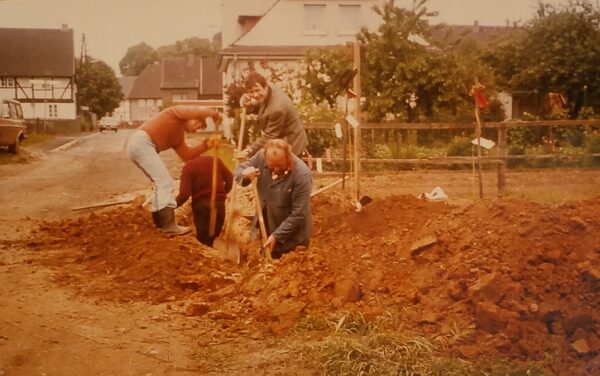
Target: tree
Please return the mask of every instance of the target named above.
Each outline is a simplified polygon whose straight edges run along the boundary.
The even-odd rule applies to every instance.
[[[77,94],[77,102],[79,106],[87,106],[100,118],[110,113],[116,109],[123,98],[121,87],[112,68],[102,61],[93,59],[89,57],[83,65],[78,62],[76,74]]]
[[[180,41],[178,41],[173,44],[159,47],[156,51],[158,58],[186,56],[190,55],[211,57],[216,55],[217,51],[217,45],[205,38],[191,37]]]
[[[125,55],[119,63],[120,73],[124,76],[138,76],[148,64],[152,63],[158,59],[158,56],[154,48],[143,42],[136,45],[129,47]]]
[[[414,121],[424,118],[435,121],[459,121],[472,120],[472,99],[467,95],[476,76],[483,82],[491,81],[491,73],[482,65],[477,63],[474,57],[466,57],[449,47],[445,49],[428,45],[421,41],[430,39],[431,29],[427,19],[437,13],[428,11],[426,7],[427,0],[415,1],[411,10],[396,7],[394,0],[387,0],[383,6],[373,8],[383,21],[377,32],[373,32],[363,29],[359,36],[366,50],[366,59],[362,64],[362,92],[366,99],[365,108],[372,120],[378,121],[384,118]]]
[[[531,21],[517,34],[507,40],[486,56],[503,86],[511,92],[530,92],[544,94],[551,92],[566,93],[571,117],[577,116],[583,106],[593,106],[597,111],[600,107],[600,9],[587,0],[579,0],[557,7],[540,2],[536,18]]]

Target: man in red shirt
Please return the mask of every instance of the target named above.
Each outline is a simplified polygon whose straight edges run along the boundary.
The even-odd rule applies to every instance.
[[[205,118],[212,117],[217,126],[223,119],[217,110],[198,106],[181,105],[167,108],[140,126],[132,135],[128,143],[127,149],[130,159],[152,180],[155,185],[152,202],[153,210],[152,214],[155,225],[170,235],[182,235],[192,230],[188,227],[178,226],[175,221],[174,211],[176,203],[172,193],[174,183],[166,166],[158,154],[163,151],[172,148],[182,160],[187,161],[203,153],[218,142],[220,137],[216,139],[205,139],[203,143],[190,147],[185,142],[184,132],[193,133],[203,126]]]
[[[225,203],[226,197],[232,186],[233,176],[231,172],[223,163],[220,159],[217,162],[217,190],[216,194],[217,200],[216,205],[217,211],[215,233],[213,237],[209,236],[210,201],[212,189],[212,183],[213,157],[205,156],[198,156],[186,163],[183,168],[181,176],[179,193],[176,199],[178,208],[185,203],[191,195],[192,199],[192,209],[196,231],[196,238],[202,243],[212,248],[214,239],[219,235],[224,223],[225,215]]]

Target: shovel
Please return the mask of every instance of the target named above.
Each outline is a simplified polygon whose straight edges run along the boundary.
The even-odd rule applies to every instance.
[[[272,259],[270,252],[270,250],[263,245],[267,242],[267,237],[268,239],[266,228],[262,211],[262,207],[256,181],[256,177],[252,181],[252,185],[254,197],[255,204],[261,235],[261,239],[262,245],[259,251],[260,256],[267,257],[268,259]]]
[[[231,192],[230,199],[230,203],[226,213],[226,224],[224,236],[215,238],[213,244],[213,248],[224,253],[226,258],[234,260],[239,265],[241,261],[241,256],[238,244],[234,240],[230,239],[231,230],[233,222],[233,214],[235,210],[235,203],[237,183],[234,180]],[[238,139],[237,150],[239,153],[242,149],[245,124],[245,108],[243,108],[241,114],[241,122],[239,135]],[[239,161],[235,158],[235,168],[238,165]]]

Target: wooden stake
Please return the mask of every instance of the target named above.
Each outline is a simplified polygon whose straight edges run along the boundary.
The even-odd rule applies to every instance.
[[[354,198],[357,202],[360,198],[360,181],[359,177],[360,173],[360,155],[361,129],[360,131],[361,123],[361,111],[360,107],[361,89],[361,83],[360,79],[361,73],[360,50],[360,45],[358,40],[355,40],[354,45],[354,62],[353,60],[354,69],[357,69],[357,74],[355,75],[353,84],[356,95],[356,102],[354,116],[359,124],[354,130]]]

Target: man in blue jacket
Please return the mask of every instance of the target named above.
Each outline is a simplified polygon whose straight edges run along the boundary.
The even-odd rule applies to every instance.
[[[257,153],[249,160],[239,165],[235,170],[234,175],[237,182],[245,186],[249,184],[256,177],[258,190],[267,228],[268,238],[264,246],[271,251],[271,256],[275,259],[279,258],[284,254],[292,251],[298,246],[308,247],[312,233],[312,217],[310,203],[310,198],[312,187],[312,176],[311,172],[302,160],[293,154],[291,146],[284,139],[269,139],[265,144],[263,149]]]

